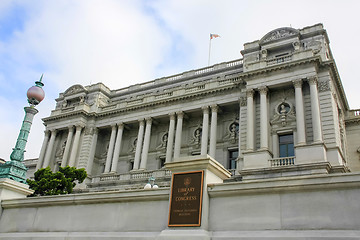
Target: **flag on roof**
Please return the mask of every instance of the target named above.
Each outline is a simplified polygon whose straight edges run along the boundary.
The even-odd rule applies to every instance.
[[[210,34],[210,39],[216,38],[221,36],[217,34],[216,34]]]

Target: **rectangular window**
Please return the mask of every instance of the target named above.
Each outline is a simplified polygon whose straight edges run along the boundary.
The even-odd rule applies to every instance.
[[[160,158],[159,156],[159,169],[163,168],[165,164],[166,158],[165,156],[161,156]]]
[[[279,157],[290,157],[294,156],[294,145],[293,134],[288,134],[284,135],[280,135],[279,138]]]
[[[228,163],[228,169],[236,169],[237,163],[237,161],[236,161],[238,157],[238,150],[229,150],[228,155],[229,153],[228,157],[229,155],[228,160],[229,158]]]

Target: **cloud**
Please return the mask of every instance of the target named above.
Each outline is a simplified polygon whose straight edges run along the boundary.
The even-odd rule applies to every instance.
[[[0,84],[3,90],[0,97],[4,107],[0,111],[1,116],[7,117],[0,119],[0,125],[2,129],[0,157],[8,158],[16,139],[23,116],[23,108],[26,104],[25,94],[28,88],[44,73],[46,99],[37,107],[41,110],[35,117],[27,148],[27,158],[37,157],[42,143],[44,128],[40,119],[50,115],[50,111],[55,105],[54,99],[72,85],[77,84],[87,85],[91,83],[102,82],[112,89],[116,89],[197,68],[205,67],[208,61],[209,47],[209,33],[218,33],[222,38],[213,39],[211,49],[211,64],[242,58],[240,52],[244,43],[259,39],[273,29],[290,25],[296,29],[322,22],[329,33],[332,49],[351,107],[360,109],[360,98],[357,92],[357,73],[354,67],[360,54],[353,42],[360,37],[358,31],[354,30],[351,23],[359,22],[359,16],[356,12],[360,5],[359,1],[349,1],[345,4],[338,1],[303,1],[295,6],[287,1],[245,1],[229,0],[223,1],[201,0],[194,1],[160,0],[149,1],[131,0],[77,0],[47,1],[43,0],[23,1],[0,1]]]

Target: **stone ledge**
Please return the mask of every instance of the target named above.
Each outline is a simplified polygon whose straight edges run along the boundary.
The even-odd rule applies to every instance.
[[[316,175],[301,176],[266,179],[249,180],[240,182],[217,184],[208,184],[208,192],[210,197],[227,196],[232,195],[255,194],[282,192],[297,192],[319,190],[328,190],[354,188],[360,188],[360,173],[349,173],[345,174],[336,174],[326,175],[322,174]]]
[[[147,201],[151,200],[155,201],[160,200],[168,200],[169,198],[170,192],[169,188],[161,188],[163,189],[145,190],[137,190],[115,191],[98,192],[92,193],[72,194],[52,196],[33,197],[29,198],[23,199],[6,200],[2,201],[1,205],[4,209],[11,208],[33,207],[56,206],[64,205],[81,204],[113,203],[114,202]]]

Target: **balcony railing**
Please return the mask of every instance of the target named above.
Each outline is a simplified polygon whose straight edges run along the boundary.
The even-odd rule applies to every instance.
[[[282,158],[276,158],[269,160],[270,166],[273,167],[287,166],[291,165],[295,165],[295,157],[284,157]]]
[[[284,56],[271,59],[266,60],[267,65],[270,66],[268,65],[273,65],[285,62],[291,61],[292,59],[292,55],[286,55],[288,56]]]
[[[103,182],[111,181],[132,180],[146,180],[150,178],[151,177],[159,178],[164,177],[170,177],[171,175],[171,171],[164,169],[159,169],[161,170],[157,170],[138,172],[132,172],[121,174],[106,174],[98,176],[92,178],[92,183]]]

